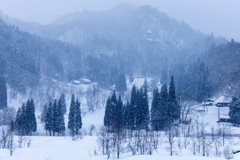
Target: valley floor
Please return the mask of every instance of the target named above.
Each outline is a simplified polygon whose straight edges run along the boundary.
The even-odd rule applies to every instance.
[[[85,136],[81,139],[74,141],[71,140],[71,137],[67,136],[63,137],[53,137],[45,136],[44,123],[43,125],[40,121],[41,110],[37,108],[36,114],[38,125],[38,136],[33,136],[31,145],[28,149],[27,147],[19,148],[16,146],[16,150],[14,151],[13,156],[10,156],[8,149],[0,149],[0,160],[75,160],[79,159],[84,160],[106,160],[108,156],[103,156],[99,150],[97,145],[96,138],[96,132],[92,134],[95,136]],[[182,146],[182,149],[177,151],[173,157],[169,156],[169,152],[166,151],[166,145],[164,144],[156,151],[153,152],[153,155],[138,155],[132,156],[130,151],[120,154],[120,159],[133,160],[144,160],[148,159],[155,160],[159,159],[168,160],[202,160],[211,159],[213,160],[224,159],[223,154],[220,158],[218,157],[214,157],[212,153],[210,157],[203,157],[199,152],[195,155],[191,152],[189,148],[185,149]],[[188,119],[192,119],[193,124],[196,120],[200,123],[208,124],[206,128],[206,133],[211,133],[211,128],[215,128],[215,131],[224,124],[219,125],[217,124],[218,118],[218,109],[215,105],[209,106],[207,112],[198,112],[199,107],[197,105],[193,107],[193,111],[188,117]],[[89,132],[89,126],[93,124],[98,131],[103,124],[103,119],[105,110],[104,106],[95,110],[95,112],[88,112],[87,104],[86,99],[83,99],[81,104],[82,116],[83,125],[81,130],[84,135]],[[240,139],[235,136],[233,140],[229,141],[233,147],[233,149],[240,150]],[[231,129],[231,133],[236,134],[240,134],[240,128],[230,126],[228,129]],[[10,104],[17,109],[22,103],[13,100]],[[221,108],[221,116],[226,116],[228,113],[228,108]],[[139,79],[135,82],[139,88],[143,83],[144,79]],[[68,95],[66,99],[68,108],[69,107],[71,94],[66,94]],[[224,101],[224,97],[215,98],[215,103]],[[240,153],[233,156],[235,160],[240,159]],[[68,117],[68,112],[65,116],[65,124],[67,127]],[[112,154],[110,159],[117,159],[116,154]],[[83,86],[82,89],[85,92],[88,86]],[[104,92],[106,97],[112,93]],[[17,137],[15,137],[15,146],[17,143]],[[129,91],[133,87],[129,85]],[[178,143],[178,139],[176,139],[176,143]],[[66,133],[68,135],[68,129]],[[148,95],[151,97],[151,94]]]
[[[75,160],[79,159],[84,160],[106,160],[108,156],[102,156],[98,150],[95,138],[97,137],[91,136],[86,136],[82,139],[79,139],[73,142],[70,137],[56,137],[36,136],[32,136],[32,143],[30,147],[18,148],[14,151],[13,156],[9,156],[9,150],[5,149],[0,149],[0,160]],[[155,150],[153,155],[138,155],[132,156],[130,152],[126,153],[120,155],[120,159],[129,160],[144,160],[148,159],[155,160],[161,159],[168,160],[204,160],[208,159],[213,160],[217,160],[224,159],[222,156],[221,158],[215,157],[202,157],[202,155],[198,154],[194,156],[189,149],[183,149],[176,155],[171,157],[167,151],[163,148],[158,149],[158,154]],[[235,160],[240,159],[240,154],[233,155]],[[115,154],[110,157],[110,159],[117,159]],[[95,149],[98,153],[98,155],[93,154]]]

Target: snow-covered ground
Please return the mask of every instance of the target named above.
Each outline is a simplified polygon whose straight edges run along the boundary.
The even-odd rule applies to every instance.
[[[32,136],[32,144],[28,149],[27,147],[21,148],[17,148],[12,156],[9,155],[9,151],[6,149],[0,149],[0,160],[70,160],[81,159],[85,160],[89,159],[98,160],[107,159],[107,157],[103,156],[99,153],[97,145],[95,136],[84,136],[83,139],[79,139],[73,142],[69,136],[61,137],[51,137],[45,136],[44,124],[41,124],[40,120],[41,110],[42,105],[36,104],[37,108],[36,110],[36,114],[38,125],[38,136]],[[63,87],[58,87],[58,90],[52,91],[51,97],[55,98],[59,98],[62,91],[66,94],[66,103],[69,110],[71,97],[72,93],[75,93],[75,96],[81,98],[82,122],[83,120],[82,133],[84,134],[89,132],[89,126],[93,124],[98,130],[103,124],[103,120],[105,108],[103,106],[98,108],[93,112],[88,112],[87,101],[83,95],[93,84],[83,85],[74,85],[69,83],[64,85],[56,84]],[[156,151],[154,151],[153,155],[138,155],[132,156],[130,152],[125,153],[120,155],[120,159],[133,160],[137,160],[150,159],[155,160],[159,159],[178,160],[190,160],[194,159],[199,160],[211,159],[215,160],[219,159],[223,159],[225,157],[217,158],[212,156],[206,158],[199,154],[195,155],[188,149],[183,149],[176,155],[171,158],[166,150],[164,144]],[[206,131],[210,133],[212,126],[216,129],[222,126],[222,124],[217,124],[218,118],[218,109],[215,105],[211,106],[208,106],[208,111],[204,112],[198,112],[199,106],[195,105],[195,112],[188,116],[192,119],[193,124],[198,118],[198,121],[207,124]],[[25,103],[27,99],[30,95],[23,97],[18,95],[16,99],[12,98],[8,104],[13,107],[18,109],[24,101]],[[140,88],[144,82],[144,78],[137,78],[132,84],[127,81],[128,89],[127,93],[130,97],[130,92],[133,84]],[[240,146],[239,139],[235,137],[234,141],[228,143],[234,142],[233,147],[240,150]],[[215,100],[214,105],[218,102],[224,102],[229,100],[222,96],[214,99]],[[231,129],[234,134],[240,134],[240,128],[230,126],[229,129]],[[228,115],[228,108],[221,108],[221,117]],[[112,91],[102,90],[101,92],[106,98],[112,94]],[[68,112],[65,116],[65,124],[67,127],[68,116]],[[233,156],[236,159],[240,159],[240,153]],[[109,159],[115,159],[117,155],[112,155]],[[94,150],[98,152],[98,156],[94,154]],[[35,97],[36,103],[40,101]],[[150,97],[152,93],[149,93],[149,97]],[[68,135],[68,131],[66,131],[66,135]],[[152,79],[148,79],[149,82]]]
[[[32,144],[28,149],[26,146],[23,148],[16,148],[12,156],[9,155],[9,150],[5,149],[0,149],[0,160],[75,160],[79,159],[84,160],[106,160],[108,156],[99,154],[102,153],[98,149],[96,143],[96,137],[92,136],[86,136],[82,139],[79,139],[73,142],[70,137],[58,137],[36,136],[32,136]],[[163,147],[158,150],[158,152],[154,151],[153,155],[139,155],[131,156],[131,152],[120,154],[120,159],[129,160],[144,160],[148,159],[155,160],[161,159],[168,160],[206,160],[208,159],[213,160],[217,160],[224,159],[224,157],[213,157],[215,156],[208,157],[204,157],[199,154],[193,155],[189,149],[182,149],[178,154],[171,157],[167,151]],[[240,154],[234,155],[234,159],[239,160],[240,158]],[[111,155],[110,159],[117,159],[115,154]]]

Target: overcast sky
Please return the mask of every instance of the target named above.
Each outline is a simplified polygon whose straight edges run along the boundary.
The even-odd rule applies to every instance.
[[[113,8],[121,3],[126,3],[138,5],[149,5],[155,7],[171,16],[173,18],[180,21],[184,21],[190,25],[193,29],[197,29],[201,31],[209,34],[213,32],[215,36],[223,36],[229,40],[233,37],[236,41],[240,41],[240,0],[0,0],[0,8],[5,14],[28,21],[38,22],[42,24],[46,24],[50,22],[60,15],[84,10],[86,8],[87,10],[94,11],[104,10]]]

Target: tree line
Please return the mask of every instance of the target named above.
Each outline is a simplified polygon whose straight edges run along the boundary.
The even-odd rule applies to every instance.
[[[44,128],[46,131],[46,135],[55,136],[56,132],[59,136],[61,133],[63,137],[64,133],[65,129],[66,131],[65,124],[64,116],[67,112],[66,108],[65,95],[61,94],[60,98],[58,101],[55,99],[53,104],[50,102],[48,106],[46,105],[45,104],[43,112],[41,116],[41,121],[45,124]],[[71,100],[71,101],[68,118],[68,124],[67,126],[70,131],[70,133],[73,138],[77,135],[79,134],[79,130],[81,129],[82,125],[82,120],[81,116],[80,103],[78,99],[75,100],[75,96],[73,93]]]
[[[37,125],[35,113],[35,107],[33,99],[29,100],[28,100],[26,104],[24,104],[18,109],[15,122],[15,126],[14,127],[17,132],[18,135],[32,135],[34,131],[35,133],[37,130]]]
[[[156,88],[153,93],[153,97],[151,110],[149,113],[149,104],[148,99],[147,88],[141,88],[138,90],[134,84],[131,93],[131,97],[130,102],[128,102],[124,106],[120,95],[117,100],[115,91],[112,96],[108,98],[106,105],[105,111],[104,122],[104,126],[108,128],[110,132],[111,131],[116,131],[116,129],[126,129],[139,130],[143,129],[147,130],[151,129],[157,131],[163,130],[167,127],[175,123],[178,124],[180,120],[180,106],[177,101],[174,79],[172,76],[168,89],[166,83],[162,86],[160,94]]]

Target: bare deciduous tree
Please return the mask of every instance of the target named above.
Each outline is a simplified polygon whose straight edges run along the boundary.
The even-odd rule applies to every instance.
[[[194,105],[196,105],[196,102],[192,101],[182,101],[180,105],[181,107],[181,119],[183,120],[187,120],[189,115],[195,111]]]
[[[15,120],[16,112],[15,108],[9,107],[8,108],[4,108],[2,111],[1,113],[0,111],[0,125],[9,125],[9,126],[11,125],[11,121],[14,121]]]
[[[221,140],[218,138],[214,139],[213,149],[214,147],[213,151],[213,155],[216,157],[221,157],[222,153],[221,149],[220,151],[221,145],[222,147]]]
[[[7,143],[8,139],[10,133],[9,128],[8,126],[2,126],[1,129],[2,127],[1,134],[1,139],[0,140],[2,148],[6,148],[7,147]]]
[[[106,151],[105,147],[106,149],[106,134],[107,136],[106,128],[103,126],[102,126],[99,131],[98,134],[97,142],[99,150],[102,152],[102,155],[105,155]]]
[[[205,156],[206,154],[206,138],[207,140],[206,133],[206,128],[208,124],[203,122],[200,124],[200,134],[199,134],[201,141],[200,146],[201,144],[202,151],[202,155]]]
[[[100,103],[101,105],[100,98],[100,90],[94,85],[93,87],[89,87],[86,92],[86,96],[87,104],[89,112],[94,112],[96,108],[100,108]]]
[[[168,147],[167,145],[166,149],[170,154],[170,156],[174,156],[173,155],[175,151],[175,145],[177,130],[176,132],[176,127],[175,127],[171,125],[170,125],[167,132],[166,133],[167,137],[165,138],[167,138],[166,142],[168,143]]]
[[[90,124],[88,128],[89,132],[89,136],[92,136],[94,131],[95,131],[96,127],[92,124],[91,126]]]
[[[12,133],[11,133],[8,138],[8,149],[10,153],[10,156],[12,156],[16,148],[14,142],[14,137]]]
[[[233,153],[230,145],[228,145],[224,147],[224,155],[225,159],[230,160],[228,159],[233,159]]]

